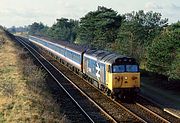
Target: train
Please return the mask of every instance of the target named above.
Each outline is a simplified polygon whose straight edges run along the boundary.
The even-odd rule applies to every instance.
[[[65,64],[68,66],[77,73],[81,75],[95,86],[102,91],[113,98],[119,98],[124,99],[129,98],[127,99],[132,99],[136,98],[136,96],[140,91],[140,73],[139,66],[135,59],[127,56],[121,55],[103,50],[92,49],[87,47],[69,43],[64,41],[55,41],[57,42],[50,41],[41,37],[33,36],[29,35],[28,37],[30,42],[31,42],[39,47],[43,48],[57,58],[60,62]]]

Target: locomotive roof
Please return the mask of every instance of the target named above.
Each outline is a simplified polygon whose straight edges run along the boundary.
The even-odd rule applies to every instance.
[[[114,63],[116,59],[123,58],[131,58],[123,55],[121,55],[114,53],[102,50],[88,50],[88,52],[87,50],[85,54],[93,57],[98,59],[99,60],[107,63],[112,64]]]
[[[53,40],[46,37],[44,37],[34,36],[39,38],[42,39],[43,39],[50,42],[64,46],[69,48],[70,49],[74,50],[78,52],[82,52],[81,53],[87,50],[88,48],[88,47],[84,45],[80,45],[68,42],[69,41],[65,41],[55,40],[53,38]]]

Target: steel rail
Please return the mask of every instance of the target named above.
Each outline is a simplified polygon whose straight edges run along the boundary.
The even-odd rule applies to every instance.
[[[137,105],[145,110],[150,113],[164,122],[169,123],[171,122],[167,120],[156,113],[152,111],[144,106],[136,102],[136,106]]]

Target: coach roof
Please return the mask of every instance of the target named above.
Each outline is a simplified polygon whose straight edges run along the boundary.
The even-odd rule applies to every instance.
[[[48,38],[42,37],[35,36],[41,39],[43,39],[47,41],[52,42],[56,44],[58,44],[66,47],[71,50],[74,50],[78,52],[82,52],[81,53],[87,50],[89,48],[87,46],[83,45],[79,45],[71,43],[67,41],[53,40]]]

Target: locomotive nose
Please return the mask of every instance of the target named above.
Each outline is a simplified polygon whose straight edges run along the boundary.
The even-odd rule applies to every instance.
[[[136,76],[132,76],[132,80],[136,80],[138,78]]]
[[[127,79],[129,78],[125,76],[126,77],[124,77],[126,81]]]

